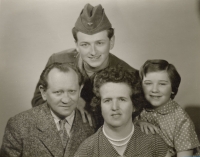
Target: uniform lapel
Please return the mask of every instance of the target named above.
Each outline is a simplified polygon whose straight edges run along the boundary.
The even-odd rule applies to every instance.
[[[55,124],[54,120],[50,112],[50,110],[47,104],[46,103],[41,105],[43,105],[43,107],[38,114],[37,119],[37,128],[39,132],[38,134],[39,138],[46,147],[50,153],[54,156],[63,156],[64,152],[60,136],[59,137],[58,131]]]

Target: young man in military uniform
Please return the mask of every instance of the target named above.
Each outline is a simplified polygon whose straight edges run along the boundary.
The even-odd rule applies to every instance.
[[[93,89],[93,79],[96,73],[108,67],[114,67],[119,65],[131,71],[135,71],[135,69],[130,66],[125,62],[118,58],[114,55],[109,52],[114,46],[115,41],[114,30],[103,9],[101,5],[95,6],[94,8],[91,4],[86,4],[84,8],[81,12],[75,24],[75,26],[72,30],[73,35],[75,40],[76,49],[71,49],[56,53],[51,56],[48,61],[46,66],[47,66],[55,62],[65,63],[66,62],[71,64],[77,67],[80,71],[84,77],[84,86],[81,93],[81,97],[79,104],[83,104],[79,106],[82,114],[83,121],[86,122],[85,114],[83,109],[86,103],[86,107],[89,107],[90,102],[93,96],[92,87]],[[34,107],[39,105],[43,103],[42,98],[37,85],[32,102],[32,106]],[[91,125],[91,117],[87,116],[87,117]]]

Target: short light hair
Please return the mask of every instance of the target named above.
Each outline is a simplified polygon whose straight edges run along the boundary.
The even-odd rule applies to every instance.
[[[74,70],[76,73],[78,77],[78,84],[81,86],[83,83],[83,79],[81,74],[78,69],[71,65],[67,63],[60,63],[56,62],[49,65],[49,66],[45,68],[40,76],[39,86],[42,85],[45,91],[48,87],[48,80],[47,82],[48,75],[51,70],[55,68],[61,71],[62,72],[69,72],[70,70]]]

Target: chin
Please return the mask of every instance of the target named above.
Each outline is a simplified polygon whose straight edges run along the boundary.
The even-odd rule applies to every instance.
[[[109,125],[114,128],[121,127],[123,125],[119,123],[113,123]]]
[[[90,63],[92,64],[87,64],[92,68],[97,68],[101,66],[101,64],[97,63]]]
[[[66,112],[61,115],[64,117],[65,117],[69,116],[72,112]]]

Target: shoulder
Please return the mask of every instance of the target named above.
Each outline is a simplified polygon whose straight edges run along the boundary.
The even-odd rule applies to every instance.
[[[72,48],[73,49],[69,49],[58,52],[53,54],[55,57],[66,57],[64,56],[71,57],[76,57],[77,54],[78,56],[78,51],[77,53],[76,49]]]
[[[185,132],[190,131],[195,132],[194,129],[195,131],[195,127],[193,122],[188,114],[178,103],[173,100],[172,103],[172,104],[174,107],[174,112],[171,114],[174,118],[174,120],[176,123],[175,122],[177,134],[180,134],[180,132]],[[197,133],[193,133],[191,134],[195,134]]]
[[[183,110],[179,104],[175,101],[174,100],[170,100],[169,105],[171,107],[175,110]]]
[[[186,112],[176,101],[172,100],[170,103],[171,106],[173,110],[172,109],[174,116],[175,116],[180,120],[179,118],[187,118],[185,119],[189,118],[188,114]]]
[[[92,154],[94,154],[95,147],[98,142],[98,134],[99,136],[98,130],[97,132],[89,137],[85,140],[84,141],[79,147],[75,155],[75,157],[85,157],[92,156]]]
[[[153,134],[149,133],[150,134],[144,134],[146,133],[142,132],[138,126],[136,126],[135,129],[134,135],[132,140],[135,141],[132,143],[137,143],[135,147],[136,152],[140,152],[142,151],[152,153],[157,155],[155,156],[165,156],[167,153],[168,147],[167,145],[161,137],[157,134]]]
[[[45,108],[44,107],[43,103],[42,105],[40,105],[31,109],[24,111],[12,117],[8,120],[7,127],[14,130],[17,129],[23,130],[21,129],[26,128],[33,127],[36,122],[38,115],[43,109],[41,108]]]
[[[38,112],[41,108],[41,106],[38,106],[30,109],[17,114],[17,115],[14,116],[9,119],[12,121],[18,121],[29,120],[29,118],[33,117],[34,114]]]
[[[74,62],[76,59],[78,55],[78,51],[77,53],[76,49],[72,48],[74,49],[70,49],[64,50],[60,52],[55,53],[51,55],[49,61],[50,59],[51,63],[56,62],[63,63],[70,62]]]
[[[126,69],[133,71],[138,71],[138,70],[132,67],[127,63],[124,61],[120,59],[116,56],[110,53],[109,55],[109,59],[110,67],[114,67],[119,65]]]
[[[82,144],[86,146],[91,148],[92,147],[96,144],[94,143],[97,142],[98,134],[99,134],[97,131],[96,133],[87,138]]]
[[[143,144],[143,142],[148,143],[154,144],[155,145],[159,143],[164,146],[166,146],[166,145],[163,139],[161,138],[159,134],[153,134],[151,133],[147,134],[141,131],[140,127],[136,125],[135,128],[135,129],[134,133],[137,140],[138,141],[142,142]]]

